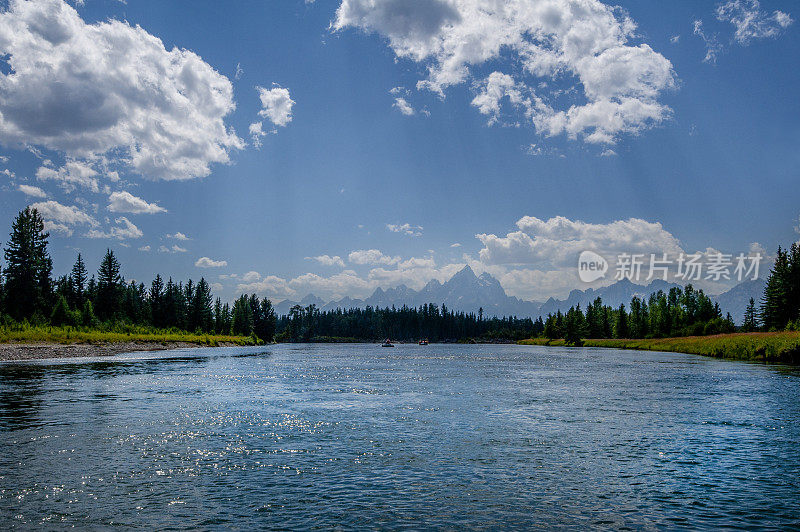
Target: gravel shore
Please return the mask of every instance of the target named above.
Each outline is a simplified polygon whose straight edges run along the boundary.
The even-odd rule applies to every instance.
[[[14,361],[55,358],[112,356],[117,354],[138,351],[156,351],[180,348],[205,347],[197,344],[182,342],[168,342],[164,343],[146,342],[113,342],[115,343],[71,344],[35,343],[20,344],[16,343],[0,344],[0,361]]]

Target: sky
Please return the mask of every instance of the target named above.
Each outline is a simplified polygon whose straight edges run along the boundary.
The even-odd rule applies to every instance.
[[[622,253],[760,253],[767,258],[798,238],[800,207],[800,132],[798,7],[793,1],[745,0],[605,3],[598,0],[387,0],[187,2],[92,0],[4,1],[0,19],[0,240],[4,244],[15,214],[31,204],[45,217],[56,276],[68,272],[79,251],[93,269],[109,247],[119,256],[126,279],[147,283],[157,274],[178,279],[205,277],[224,300],[246,291],[274,299],[365,297],[377,287],[408,286],[417,290],[431,279],[446,280],[466,264],[496,277],[511,296],[540,301],[582,287],[575,264],[581,250],[593,250],[610,260]],[[715,279],[697,283],[714,294],[731,287],[735,280]],[[610,275],[592,286],[611,284]]]

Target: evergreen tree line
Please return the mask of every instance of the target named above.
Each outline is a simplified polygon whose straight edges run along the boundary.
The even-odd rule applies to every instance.
[[[530,318],[502,317],[483,318],[482,308],[478,313],[455,312],[445,307],[431,303],[415,308],[404,306],[400,308],[376,308],[370,307],[320,311],[314,304],[304,307],[297,305],[291,308],[288,314],[280,317],[277,324],[277,340],[282,341],[311,341],[335,338],[374,341],[386,338],[398,341],[416,341],[424,338],[433,342],[466,340],[497,341],[517,340],[537,335],[545,328],[540,317],[535,321]]]
[[[661,290],[652,294],[646,299],[633,296],[628,311],[624,304],[616,309],[603,304],[602,299],[598,297],[583,311],[579,306],[570,308],[566,313],[549,314],[544,323],[543,337],[554,339],[565,339],[567,343],[578,344],[582,338],[647,338],[706,335],[733,332],[736,328],[730,313],[723,318],[719,305],[711,300],[702,290],[695,290],[691,284],[682,289],[677,287],[671,288],[667,294]]]
[[[96,327],[102,323],[113,324],[123,323],[165,329],[177,329],[192,332],[256,336],[263,341],[272,341],[275,333],[276,317],[270,301],[253,295],[241,295],[232,306],[214,297],[207,282],[203,277],[199,281],[175,282],[170,278],[165,282],[159,274],[149,286],[132,281],[127,284],[121,273],[121,265],[111,249],[107,250],[95,275],[90,276],[80,252],[69,274],[52,280],[52,261],[47,249],[49,234],[45,230],[42,218],[35,209],[25,208],[14,220],[8,243],[4,250],[5,265],[0,271],[0,322],[14,321],[59,326],[75,326]]]
[[[787,329],[792,330],[800,330],[800,247],[797,243],[793,243],[788,251],[779,247],[776,255],[776,259],[768,277],[759,309],[756,309],[755,301],[751,299],[745,315],[744,328],[750,330],[778,331]]]

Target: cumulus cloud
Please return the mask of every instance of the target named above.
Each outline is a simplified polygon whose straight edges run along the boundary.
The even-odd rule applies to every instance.
[[[380,250],[374,249],[367,250],[360,250],[352,251],[348,256],[348,260],[351,264],[362,265],[390,265],[399,263],[402,259],[398,256],[394,256],[394,257],[383,254]]]
[[[237,291],[241,293],[255,293],[274,300],[281,300],[293,297],[297,294],[295,290],[291,288],[286,280],[273,275],[269,275],[260,280],[247,283],[241,283],[237,285]]]
[[[417,88],[430,90],[442,96],[447,88],[473,79],[485,66],[503,58],[521,66],[517,71],[496,71],[477,81],[478,94],[472,103],[494,123],[499,115],[502,103],[506,101],[543,135],[552,136],[563,134],[595,143],[614,143],[621,134],[637,133],[669,118],[672,111],[658,100],[662,93],[677,86],[672,64],[648,45],[630,42],[636,37],[636,24],[625,12],[595,0],[500,0],[493,2],[478,0],[424,0],[413,2],[402,0],[342,0],[332,26],[334,30],[356,28],[384,36],[397,57],[427,66],[428,77],[418,82]]]
[[[109,199],[108,210],[112,212],[121,213],[144,214],[152,214],[166,212],[166,210],[155,203],[149,203],[142,199],[133,195],[126,191],[114,192],[110,194]]]
[[[44,220],[46,230],[63,234],[70,237],[73,233],[73,226],[78,225],[88,225],[94,227],[100,224],[94,218],[77,207],[73,206],[67,206],[51,200],[51,201],[32,203],[30,207],[37,210]]]
[[[497,265],[528,265],[555,269],[567,266],[572,267],[577,264],[578,256],[583,250],[592,250],[609,259],[621,253],[678,253],[682,251],[679,241],[660,224],[634,218],[603,224],[592,224],[559,216],[544,220],[531,216],[525,216],[516,223],[518,230],[502,236],[491,234],[477,234],[476,238],[484,245],[478,254],[483,263]]]
[[[206,256],[200,258],[195,262],[195,266],[201,268],[219,268],[227,266],[227,261],[223,260],[214,260]]]
[[[120,240],[131,239],[137,239],[142,237],[143,233],[138,227],[125,217],[124,216],[115,219],[116,226],[110,228],[106,231],[104,231],[97,229],[90,230],[85,236],[89,238],[98,239],[103,239],[112,238]]]
[[[773,38],[778,36],[794,22],[790,15],[779,10],[769,13],[761,9],[759,0],[731,0],[718,5],[715,13],[718,20],[731,23],[735,28],[734,40],[739,43],[745,45],[754,39]]]
[[[262,109],[258,112],[259,116],[266,118],[275,126],[284,127],[293,120],[292,111],[295,101],[291,99],[289,90],[278,86],[268,89],[261,87],[257,87],[262,106]]]
[[[47,195],[43,190],[38,187],[23,184],[19,184],[17,188],[21,192],[29,196],[39,198],[45,198]]]
[[[408,103],[406,99],[402,97],[397,97],[394,102],[393,107],[397,108],[403,115],[410,116],[415,114],[415,111],[412,106]]]
[[[181,232],[177,232],[173,234],[167,234],[166,236],[167,238],[182,241],[188,241],[192,239],[189,237]]]
[[[250,271],[246,273],[241,277],[242,281],[247,282],[247,283],[257,281],[261,279],[261,275],[258,272],[254,271]]]
[[[391,232],[405,234],[403,235],[418,237],[422,235],[423,227],[421,226],[414,226],[408,223],[401,224],[386,224],[386,228]]]
[[[336,266],[344,268],[345,266],[344,262],[340,256],[330,256],[326,254],[318,256],[310,257],[305,257],[306,260],[313,260],[325,266]]]
[[[108,20],[87,24],[72,6],[60,0],[44,0],[33,2],[14,0],[0,15],[0,51],[7,66],[0,75],[0,143],[9,146],[38,146],[62,152],[72,159],[94,160],[103,156],[113,157],[145,177],[165,179],[187,179],[208,175],[212,163],[229,163],[229,151],[243,147],[243,142],[223,121],[234,109],[232,84],[194,52],[177,48],[167,51],[162,41],[139,26],[133,27],[124,21]]]
[[[98,193],[100,189],[98,178],[98,173],[88,162],[73,160],[68,160],[63,167],[57,168],[46,165],[39,167],[36,172],[37,179],[41,181],[54,181],[63,189],[68,192],[72,192],[78,187],[84,188],[94,193]],[[0,121],[0,130],[2,130],[2,121]]]
[[[151,250],[151,246],[150,245],[146,245],[138,248],[138,251],[144,252],[148,252]]]

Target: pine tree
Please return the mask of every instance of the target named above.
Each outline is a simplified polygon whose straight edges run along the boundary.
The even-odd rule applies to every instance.
[[[629,338],[630,332],[628,322],[628,317],[624,305],[620,305],[616,317],[616,321],[614,329],[614,338]]]
[[[199,329],[203,332],[210,332],[213,327],[213,314],[211,305],[212,299],[210,288],[205,280],[202,276],[193,291],[192,298],[190,305],[190,311],[189,330],[194,331]]]
[[[70,310],[65,296],[60,295],[57,300],[50,317],[51,324],[55,326],[76,325],[77,321],[76,313]]]
[[[120,275],[120,266],[119,262],[110,249],[108,249],[101,263],[98,273],[97,292],[95,310],[99,319],[104,321],[114,319],[121,313],[122,299],[122,279]]]
[[[82,308],[85,297],[85,292],[88,275],[84,262],[80,253],[79,253],[71,271],[69,278],[71,285],[70,285],[72,296],[70,303],[74,308]]]
[[[754,299],[750,297],[749,303],[746,309],[743,324],[741,329],[745,332],[750,332],[754,331],[758,329],[757,317],[757,313]]]
[[[781,330],[785,328],[791,316],[791,311],[789,307],[790,277],[790,271],[787,253],[779,247],[777,253],[775,263],[767,280],[761,306],[761,321],[765,330]]]
[[[163,328],[166,324],[164,306],[164,284],[161,277],[158,273],[153,281],[152,281],[148,296],[150,305],[152,325],[158,328]]]
[[[8,245],[4,251],[6,266],[4,273],[5,280],[4,289],[5,308],[9,315],[18,320],[30,319],[37,313],[42,316],[49,315],[52,295],[51,277],[52,261],[47,250],[49,234],[44,229],[44,223],[37,210],[27,207],[14,219]]]

